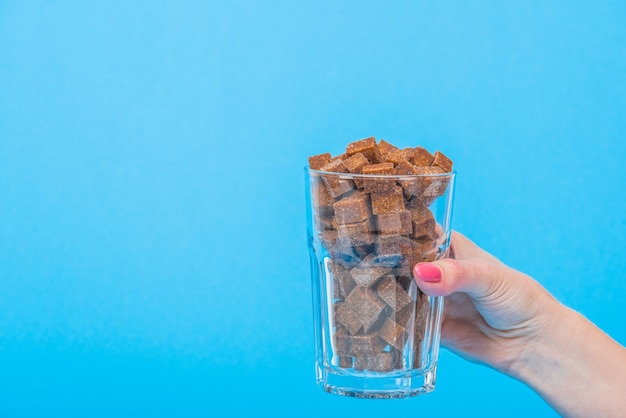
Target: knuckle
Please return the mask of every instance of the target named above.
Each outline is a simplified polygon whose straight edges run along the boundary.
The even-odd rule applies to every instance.
[[[445,265],[444,267],[449,278],[456,282],[461,281],[465,278],[466,274],[466,270],[462,263],[461,263],[455,259],[444,259]]]

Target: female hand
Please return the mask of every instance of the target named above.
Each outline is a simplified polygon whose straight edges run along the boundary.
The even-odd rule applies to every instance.
[[[529,385],[563,416],[622,416],[626,415],[626,399],[621,392],[626,385],[626,350],[584,317],[560,303],[532,278],[507,266],[460,234],[454,231],[451,241],[451,257],[430,263],[419,263],[414,268],[415,281],[425,294],[432,296],[445,296],[441,341],[443,346],[469,360],[485,364]]]
[[[420,263],[415,266],[414,273],[418,286],[427,294],[433,296],[446,296],[442,329],[442,345],[459,355],[471,361],[483,363],[509,375],[529,342],[550,327],[552,322],[558,322],[563,307],[535,281],[524,274],[510,268],[457,232],[453,232],[451,243],[451,258],[440,260],[434,263]]]

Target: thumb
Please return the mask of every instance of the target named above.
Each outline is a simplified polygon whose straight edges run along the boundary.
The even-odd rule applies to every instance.
[[[496,290],[504,285],[511,274],[508,267],[480,259],[457,259],[448,258],[431,262],[417,263],[413,270],[416,283],[423,292],[430,296],[447,296],[453,293],[460,292],[468,294],[473,300],[479,300],[493,294]]]

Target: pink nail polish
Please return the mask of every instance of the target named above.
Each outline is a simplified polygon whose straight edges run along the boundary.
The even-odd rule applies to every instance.
[[[442,276],[442,272],[440,268],[436,265],[432,263],[425,262],[423,263],[419,263],[416,265],[415,272],[418,277],[425,282],[439,282]]]

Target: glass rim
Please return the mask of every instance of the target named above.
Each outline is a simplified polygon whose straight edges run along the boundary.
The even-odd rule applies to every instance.
[[[322,176],[337,176],[346,178],[389,179],[406,179],[417,178],[432,177],[436,178],[455,177],[456,173],[454,169],[450,172],[443,173],[423,174],[369,174],[349,173],[333,172],[311,169],[310,166],[305,166],[304,170],[309,173],[313,173]]]

